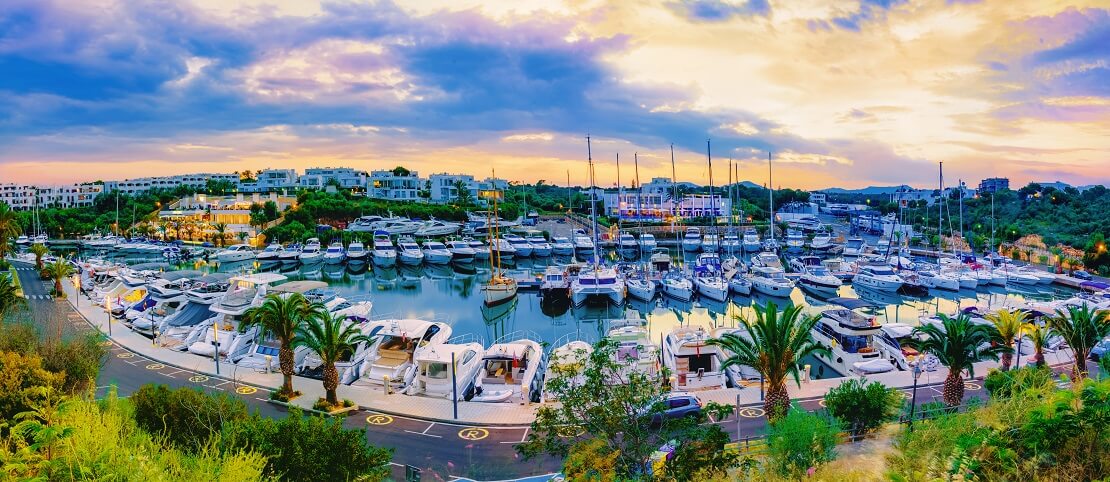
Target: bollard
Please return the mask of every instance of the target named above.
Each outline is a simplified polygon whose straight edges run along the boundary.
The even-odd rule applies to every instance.
[[[811,377],[810,373],[811,369],[811,365],[810,364],[806,364],[805,366],[804,364],[804,381],[807,383],[811,381],[810,379]]]
[[[383,376],[383,382],[384,394],[387,395],[391,394],[390,380],[390,376]]]
[[[272,357],[271,355],[265,355],[266,367],[266,374],[271,374]]]
[[[529,391],[529,387],[522,387],[522,398],[520,404],[524,405],[529,403],[529,396],[528,398]]]

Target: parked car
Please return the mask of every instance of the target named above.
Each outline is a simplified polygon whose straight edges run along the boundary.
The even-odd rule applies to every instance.
[[[664,408],[662,412],[652,414],[651,426],[660,426],[664,420],[669,420],[680,419],[686,417],[701,418],[703,404],[701,400],[696,396],[686,392],[673,392],[666,395],[662,401]]]
[[[1092,348],[1090,352],[1089,357],[1092,361],[1097,361],[1104,356],[1107,356],[1107,353],[1110,352],[1110,337],[1106,337],[1098,343]]]
[[[1088,272],[1084,270],[1078,270],[1074,272],[1073,271],[1072,276],[1078,279],[1088,281],[1092,280],[1092,275]]]

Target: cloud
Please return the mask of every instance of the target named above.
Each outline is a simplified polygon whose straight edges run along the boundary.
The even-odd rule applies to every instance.
[[[729,20],[735,17],[768,17],[771,13],[771,7],[768,0],[741,0],[737,1],[721,0],[680,0],[668,3],[668,7],[677,14],[693,21],[716,22],[721,22]]]

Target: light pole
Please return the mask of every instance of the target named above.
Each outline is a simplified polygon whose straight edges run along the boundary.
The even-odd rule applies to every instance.
[[[913,430],[913,422],[915,414],[916,402],[916,392],[919,378],[922,372],[920,357],[915,357],[909,363],[911,367],[913,378],[912,398],[911,403],[911,409],[909,419],[909,429],[911,433]]]

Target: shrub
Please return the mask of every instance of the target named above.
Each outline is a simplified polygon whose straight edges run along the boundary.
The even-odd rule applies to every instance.
[[[221,439],[223,450],[240,451],[252,451],[265,454],[269,457],[264,473],[268,477],[291,481],[311,481],[320,480],[324,473],[329,480],[384,480],[390,474],[389,463],[392,457],[392,450],[373,447],[367,442],[365,429],[345,429],[341,418],[329,418],[303,415],[300,410],[292,408],[286,418],[278,420],[261,417],[257,415],[235,421],[224,426]]]
[[[6,318],[4,323],[0,329],[0,351],[9,352],[15,352],[25,354],[37,353],[40,345],[38,332],[32,323],[28,321],[19,320],[19,321],[14,320],[9,321],[9,318],[15,318],[15,314],[9,314]]]
[[[209,394],[197,389],[189,388],[171,389],[163,385],[144,385],[130,397],[135,409],[135,418],[138,426],[152,433],[164,435],[171,444],[194,453],[206,446],[213,434],[219,433],[226,423],[247,418],[248,414],[246,406],[241,400],[222,394]]]
[[[65,378],[64,374],[51,372],[43,367],[41,358],[36,355],[11,352],[0,352],[0,424],[13,419],[15,415],[29,410],[44,403],[54,395],[60,392]]]
[[[791,407],[786,416],[771,425],[768,441],[771,466],[783,475],[800,475],[810,468],[835,459],[835,447],[840,429],[838,422],[834,419],[814,414],[797,407]]]
[[[984,380],[984,386],[992,398],[1003,398],[1021,394],[1034,389],[1044,392],[1052,390],[1054,386],[1054,378],[1052,370],[1046,367],[1027,366],[1022,368],[1008,371],[990,370]]]
[[[853,437],[858,437],[871,432],[895,418],[902,404],[903,396],[895,389],[889,388],[879,382],[866,383],[862,378],[853,378],[828,391],[824,399],[828,412],[844,424],[846,428]]]
[[[293,399],[298,397],[302,395],[302,392],[298,391],[294,391],[291,393],[284,392],[280,389],[271,391],[269,395],[270,400],[279,401],[279,402],[288,403]]]
[[[102,344],[103,336],[98,333],[91,333],[59,343],[51,343],[42,347],[42,354],[45,367],[52,371],[65,373],[64,389],[71,394],[86,390],[94,384],[107,356],[107,348]]]

